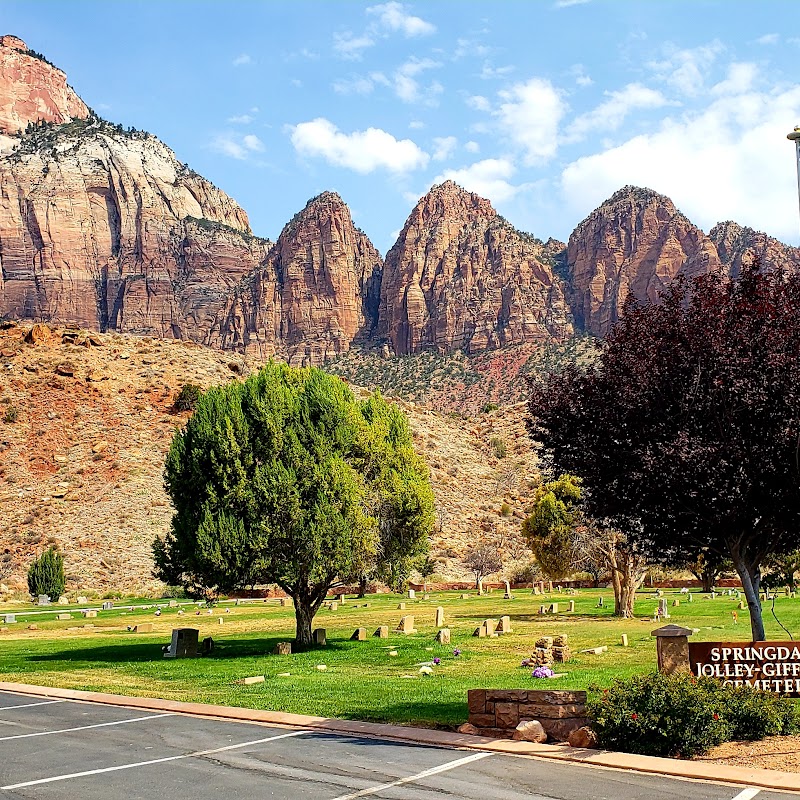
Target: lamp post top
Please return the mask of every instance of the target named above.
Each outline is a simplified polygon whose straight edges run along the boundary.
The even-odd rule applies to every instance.
[[[800,126],[795,126],[793,131],[787,135],[787,139],[791,140],[796,141],[800,140]]]

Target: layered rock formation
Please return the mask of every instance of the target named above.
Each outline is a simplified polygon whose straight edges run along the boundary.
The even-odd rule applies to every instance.
[[[270,244],[251,236],[246,214],[232,199],[178,161],[173,152],[155,137],[139,132],[129,133],[93,117],[63,125],[47,126],[21,138],[12,154],[0,159],[0,309],[12,317],[73,322],[87,327],[204,341],[237,282],[260,262]]]
[[[244,280],[232,299],[225,318],[215,332],[217,345],[256,353],[262,357],[277,355],[294,364],[318,364],[347,350],[355,339],[368,337],[377,325],[382,259],[366,235],[354,226],[347,206],[337,193],[325,192],[311,200],[285,227],[259,269]]]
[[[598,336],[604,335],[617,319],[629,293],[641,301],[656,301],[662,289],[680,274],[691,276],[720,268],[721,264],[713,242],[677,210],[670,199],[651,190],[627,186],[617,192],[584,220],[570,236],[567,252],[569,299],[576,323],[581,329]]]
[[[387,337],[398,355],[429,349],[444,351],[461,349],[469,353],[520,343],[564,338],[572,333],[572,326],[561,283],[553,272],[553,251],[534,238],[515,229],[492,208],[490,202],[448,181],[432,189],[413,209],[395,245],[387,254],[382,283],[378,330],[381,336]]]
[[[29,123],[41,121],[59,123],[67,122],[77,118],[87,118],[90,113],[89,109],[66,82],[66,75],[27,47],[24,41],[14,36],[0,36],[0,132],[14,133],[25,129]]]
[[[777,268],[787,271],[800,270],[800,248],[791,247],[763,233],[730,221],[717,224],[709,233],[709,237],[716,247],[721,261],[734,279],[738,277],[743,266],[752,264],[756,258],[767,268]]]

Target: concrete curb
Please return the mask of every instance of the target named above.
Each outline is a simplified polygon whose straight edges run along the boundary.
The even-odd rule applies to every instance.
[[[698,780],[796,792],[800,792],[800,773],[787,773],[771,770],[728,766],[708,763],[577,748],[566,745],[550,745],[482,737],[421,728],[326,718],[270,711],[141,697],[131,697],[98,692],[38,686],[0,681],[0,689],[35,696],[84,701],[148,710],[168,712],[317,731],[408,742],[434,746],[487,751],[512,755],[544,758],[593,766]]]

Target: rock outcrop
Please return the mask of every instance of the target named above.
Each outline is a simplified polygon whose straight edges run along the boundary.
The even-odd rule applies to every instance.
[[[31,122],[35,123],[40,121],[62,123],[78,118],[87,118],[90,114],[90,110],[67,83],[65,73],[48,62],[40,55],[29,49],[24,41],[14,36],[7,35],[0,37],[0,133],[15,133],[25,129]]]
[[[155,137],[142,132],[123,132],[120,127],[92,118],[42,127],[20,138],[13,152],[0,160],[0,308],[5,315],[20,318],[73,322],[85,327],[205,341],[236,284],[262,260],[270,244],[252,236],[245,212],[229,197],[178,161],[172,151]]]
[[[347,351],[355,339],[368,337],[377,325],[382,259],[366,235],[354,226],[347,206],[337,193],[325,192],[311,200],[285,227],[260,268],[246,279],[238,290],[217,333],[220,347],[254,352],[263,357],[277,355],[294,364],[319,364],[327,358]]]
[[[433,188],[413,209],[395,245],[387,254],[383,275],[378,329],[381,336],[388,338],[397,354],[408,354],[431,348],[441,352],[460,349],[470,353],[521,343],[565,338],[572,333],[572,324],[560,281],[553,273],[553,251],[536,239],[515,229],[493,209],[490,202],[448,181]]]
[[[709,233],[709,237],[716,247],[721,261],[733,278],[739,277],[743,265],[751,265],[757,257],[763,267],[771,269],[777,268],[788,272],[800,270],[800,248],[791,247],[763,233],[730,221],[718,223]]]
[[[677,210],[670,199],[651,190],[627,186],[617,192],[584,220],[570,236],[567,252],[567,270],[568,294],[577,327],[597,336],[605,335],[617,319],[629,293],[641,301],[655,301],[663,288],[680,274],[691,276],[722,268],[714,242]]]

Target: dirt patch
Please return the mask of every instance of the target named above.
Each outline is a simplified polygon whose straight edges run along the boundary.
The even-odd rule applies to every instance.
[[[707,754],[694,760],[734,766],[778,770],[786,772],[800,772],[800,736],[776,736],[753,742],[728,742],[715,747]]]

